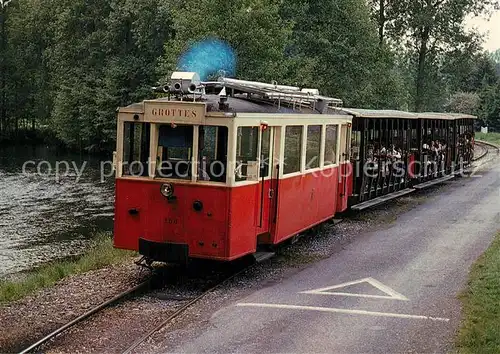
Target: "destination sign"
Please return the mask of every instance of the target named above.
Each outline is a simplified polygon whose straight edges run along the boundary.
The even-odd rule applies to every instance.
[[[184,103],[174,102],[167,102],[147,101],[144,103],[145,107],[145,121],[156,122],[164,122],[168,123],[175,122],[180,123],[201,124],[204,122],[205,114],[205,103],[196,103],[188,102]]]

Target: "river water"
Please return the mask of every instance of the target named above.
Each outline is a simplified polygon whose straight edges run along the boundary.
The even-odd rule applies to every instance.
[[[0,279],[10,274],[29,269],[42,263],[52,260],[82,253],[92,238],[102,231],[111,231],[113,226],[114,196],[113,177],[101,178],[101,161],[84,155],[61,154],[48,147],[16,147],[0,148]],[[109,164],[105,170],[109,173]],[[59,165],[59,173],[55,172]]]

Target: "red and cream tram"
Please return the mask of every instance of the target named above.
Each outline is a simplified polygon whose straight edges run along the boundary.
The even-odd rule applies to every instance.
[[[174,73],[171,87],[165,88],[170,97],[148,100],[118,110],[116,165],[115,247],[134,250],[151,260],[170,262],[184,262],[191,258],[206,258],[229,261],[256,252],[258,244],[277,244],[315,225],[330,219],[338,212],[346,210],[353,185],[345,172],[350,164],[348,157],[352,117],[344,114],[329,114],[329,110],[340,104],[340,100],[321,96],[313,90],[228,79],[221,80],[218,94],[208,94],[194,73]]]
[[[143,101],[118,110],[116,167],[115,247],[139,251],[146,260],[183,263],[192,258],[201,258],[228,261],[256,252],[259,245],[276,245],[350,208],[360,210],[454,177],[454,166],[459,163],[469,164],[472,154],[474,133],[472,116],[457,114],[416,113],[342,108],[342,100],[321,96],[317,90],[222,78],[218,82],[202,83],[196,73],[173,73],[171,84],[160,89],[167,97]]]

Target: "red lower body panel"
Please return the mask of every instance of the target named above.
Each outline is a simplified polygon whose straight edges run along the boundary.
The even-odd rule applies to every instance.
[[[189,257],[228,260],[234,259],[256,251],[255,203],[257,196],[256,185],[234,188],[206,185],[173,183],[175,200],[170,202],[159,192],[162,182],[142,180],[116,179],[115,226],[114,245],[118,248],[133,250],[139,250],[139,239],[144,239],[152,242],[188,245]],[[194,205],[197,201],[202,203],[203,209],[199,211],[195,210]]]
[[[337,166],[333,168],[294,177],[286,178],[279,181],[277,215],[275,228],[271,236],[274,244],[279,243],[293,236],[302,231],[333,217],[335,215],[337,204],[339,179],[339,171]]]
[[[269,180],[259,183],[232,188],[221,186],[190,183],[173,183],[175,199],[170,201],[159,192],[163,182],[143,179],[138,180],[123,178],[116,180],[115,224],[114,245],[118,248],[139,251],[139,244],[160,248],[159,245],[171,245],[175,252],[180,249],[187,252],[186,257],[222,260],[231,260],[256,252],[258,239],[263,243],[277,244],[312,226],[333,217],[338,207],[339,195],[339,168],[335,167],[324,171],[278,180]]]

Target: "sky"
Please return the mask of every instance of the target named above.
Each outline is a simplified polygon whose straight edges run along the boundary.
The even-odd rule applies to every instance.
[[[488,35],[485,39],[484,48],[489,51],[494,51],[500,48],[500,9],[494,12],[489,20],[483,17],[477,17],[469,19],[466,23],[467,28],[471,29],[476,27],[480,33],[485,33]]]

